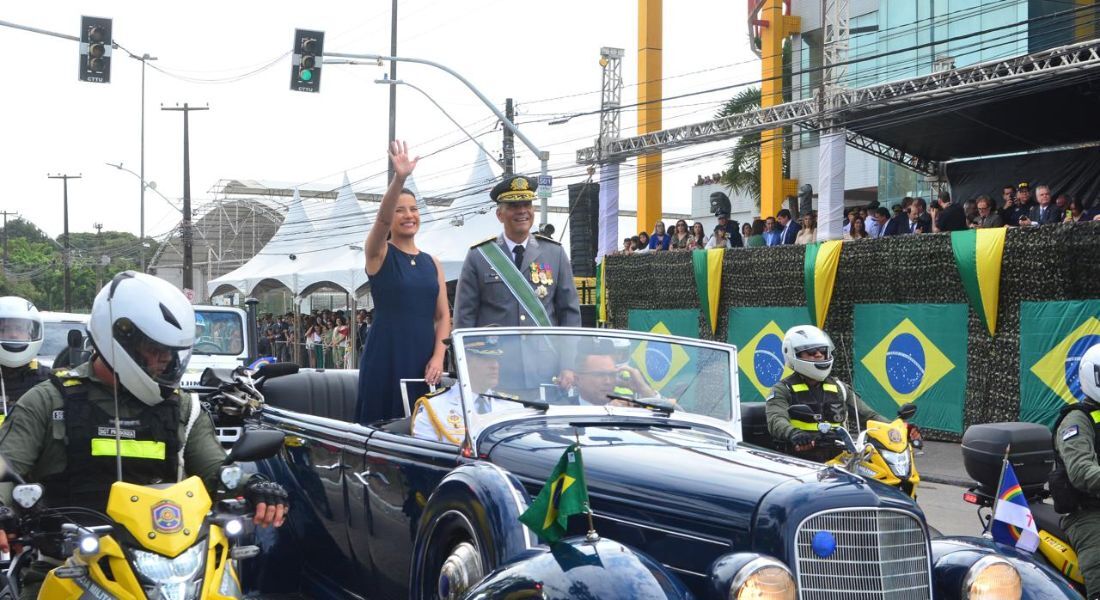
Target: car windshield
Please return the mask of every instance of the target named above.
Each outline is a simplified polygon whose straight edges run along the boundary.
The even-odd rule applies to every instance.
[[[238,313],[234,312],[203,310],[195,310],[196,327],[195,340],[193,348],[193,354],[224,355],[239,355],[243,350],[243,324]]]
[[[464,411],[475,437],[481,426],[507,411],[540,411],[547,406],[556,413],[567,412],[607,414],[609,408],[622,408],[627,413],[654,411],[691,414],[731,422],[734,411],[734,349],[728,345],[637,332],[604,330],[544,330],[522,329],[501,330],[491,329],[456,331],[455,340],[459,379],[463,386]]]

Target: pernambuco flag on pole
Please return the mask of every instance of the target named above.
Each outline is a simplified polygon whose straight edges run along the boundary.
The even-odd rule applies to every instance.
[[[1015,547],[1028,552],[1035,552],[1040,540],[1033,516],[1011,464],[1008,460],[1004,460],[990,531],[994,541]]]
[[[551,544],[555,543],[565,535],[569,516],[588,512],[588,498],[580,447],[576,444],[572,444],[565,451],[559,460],[542,490],[528,509],[518,519],[534,532]]]

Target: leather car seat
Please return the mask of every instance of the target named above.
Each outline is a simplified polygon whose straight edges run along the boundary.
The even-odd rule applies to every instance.
[[[282,409],[349,422],[354,421],[358,390],[358,371],[335,370],[323,371],[304,369],[297,373],[272,379],[265,383],[262,390],[267,404]]]

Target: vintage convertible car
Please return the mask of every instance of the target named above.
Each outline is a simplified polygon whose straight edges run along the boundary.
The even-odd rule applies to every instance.
[[[353,422],[356,382],[354,371],[304,372],[269,381],[261,421],[288,434],[285,453],[257,467],[290,489],[292,506],[288,525],[261,538],[264,554],[249,577],[265,592],[328,598],[833,598],[1074,598],[1058,577],[1026,556],[981,538],[931,538],[922,510],[905,494],[861,477],[759,448],[742,440],[734,346],[638,332],[589,329],[491,328],[455,331],[453,344],[458,390],[432,399],[435,427],[406,408],[406,417],[365,426]],[[593,525],[600,539],[587,538],[587,518],[573,516],[566,539],[550,547],[518,519],[543,487],[565,448],[576,442],[581,446]]]

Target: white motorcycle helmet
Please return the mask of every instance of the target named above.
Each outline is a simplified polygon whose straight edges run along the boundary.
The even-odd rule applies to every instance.
[[[826,333],[817,327],[809,325],[801,325],[790,328],[785,334],[782,345],[782,352],[788,366],[797,373],[812,380],[823,381],[831,372],[834,356],[834,344]],[[804,351],[821,348],[824,354],[824,359],[818,361],[798,359],[798,354]]]
[[[37,356],[43,343],[43,320],[36,307],[28,300],[14,296],[0,297],[0,365],[11,368],[17,368],[28,364]]]
[[[1079,382],[1083,394],[1096,403],[1100,403],[1100,344],[1092,346],[1081,356],[1078,367]]]
[[[195,319],[193,307],[182,292],[166,281],[153,276],[127,270],[117,275],[96,295],[89,322],[90,337],[98,353],[117,375],[120,383],[133,395],[150,406],[158,404],[176,389],[190,359],[195,333]]]

